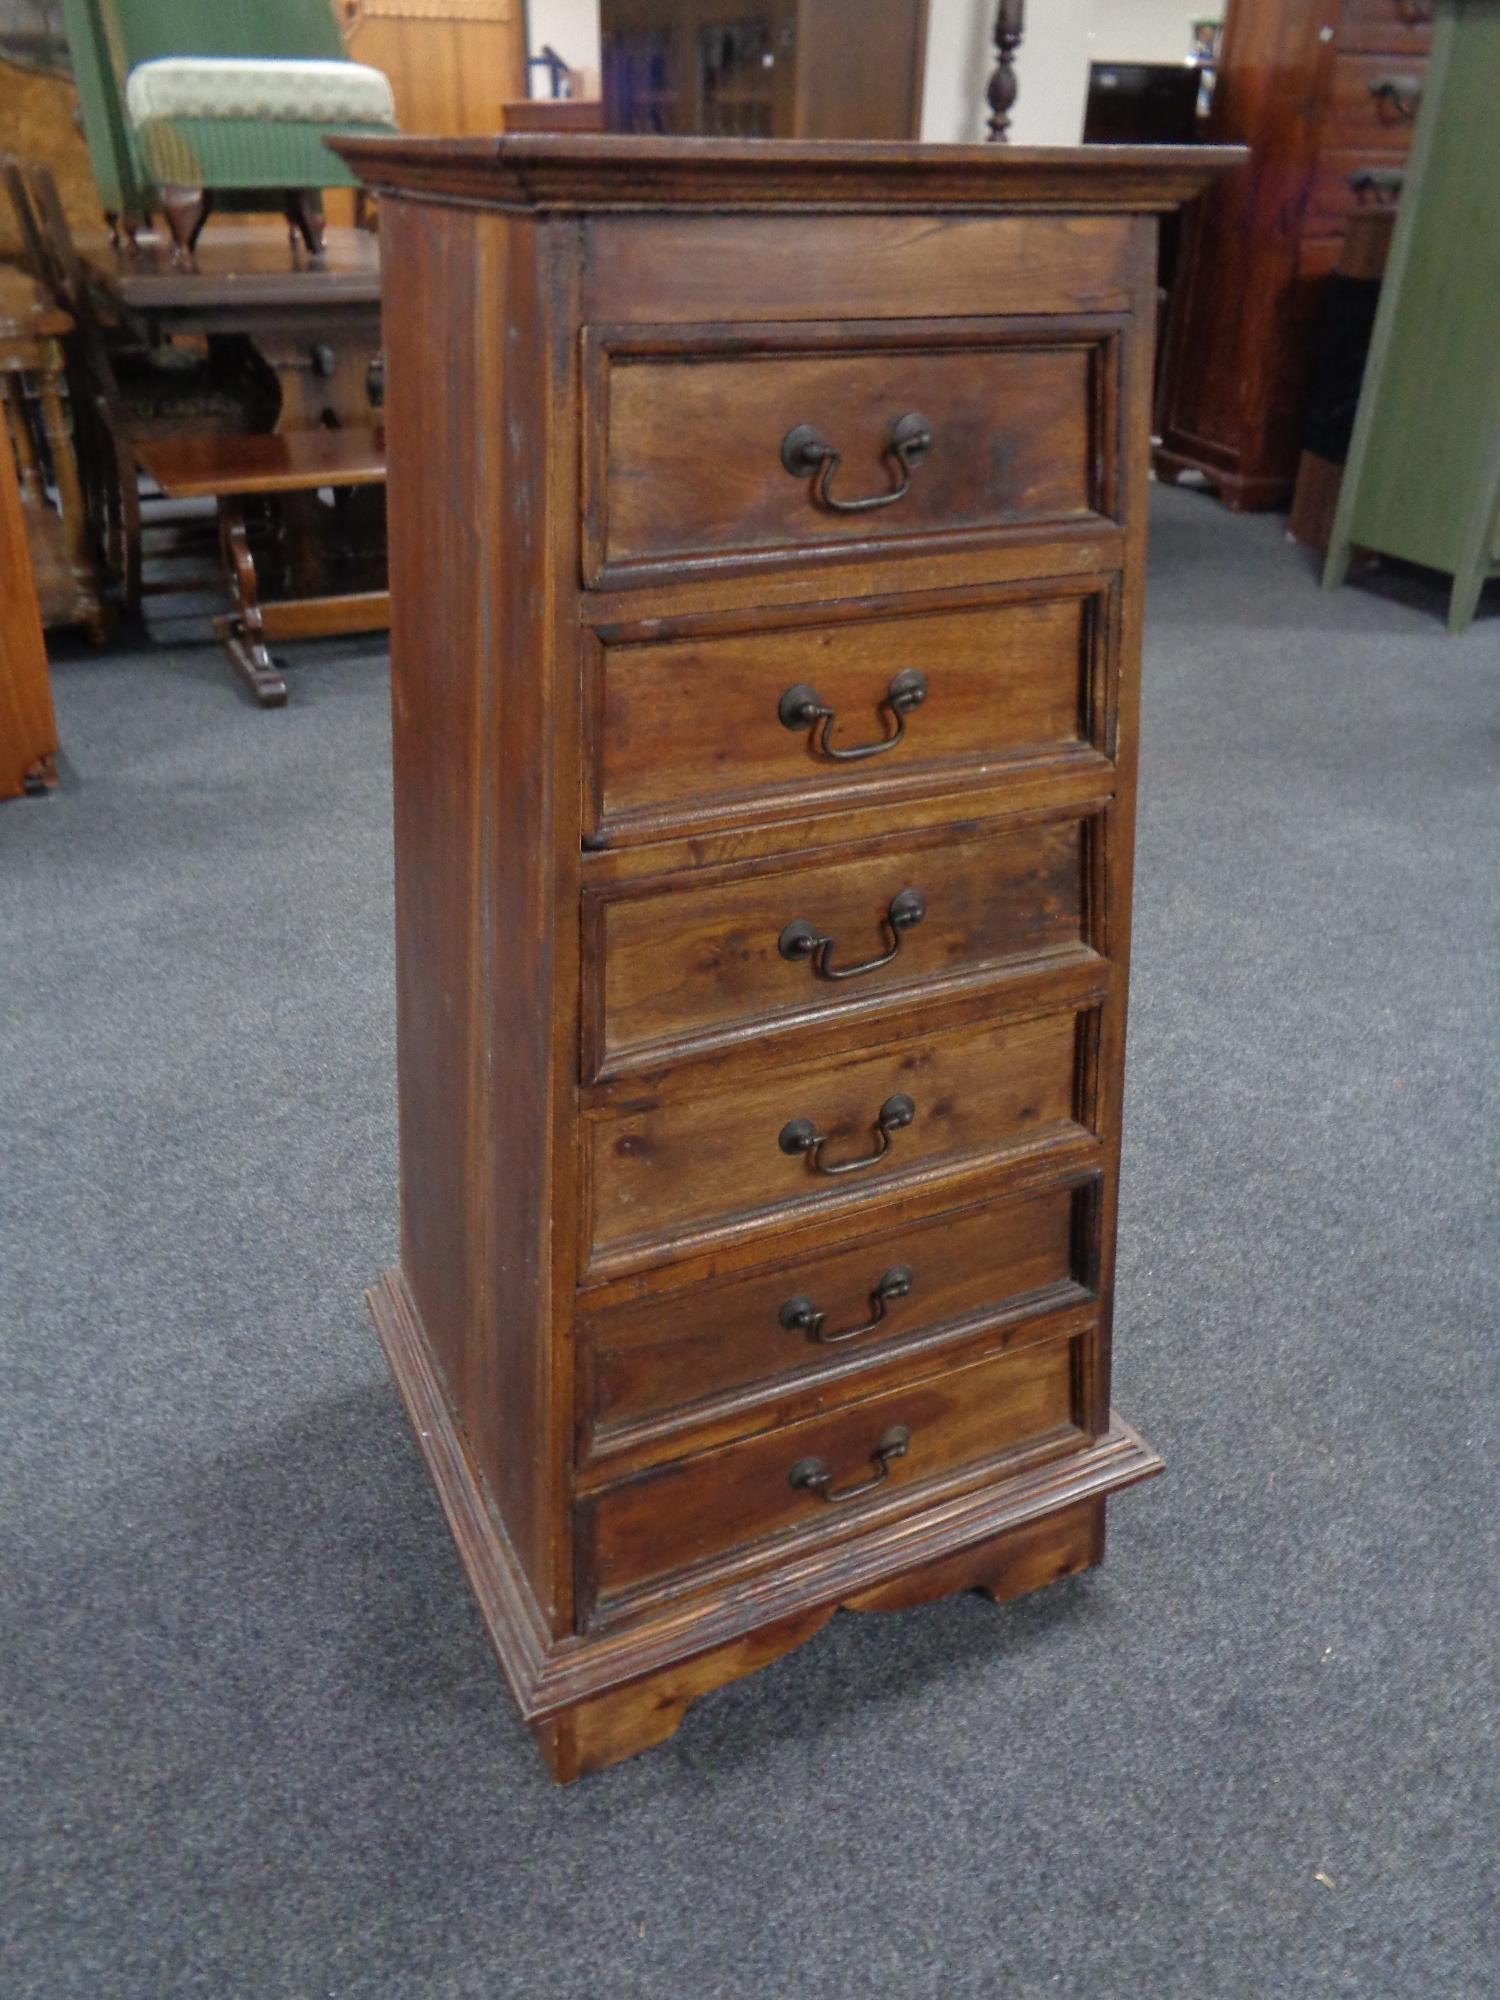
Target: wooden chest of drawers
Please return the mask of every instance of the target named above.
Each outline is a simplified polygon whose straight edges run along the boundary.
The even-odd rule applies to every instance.
[[[1290,500],[1302,442],[1301,427],[1320,314],[1351,213],[1395,201],[1426,74],[1433,0],[1229,0],[1209,124],[1216,137],[1246,142],[1251,154],[1244,170],[1223,180],[1197,208],[1174,283],[1165,339],[1159,409],[1158,477],[1201,473],[1232,509],[1278,508]]]
[[[514,1693],[561,1779],[663,1738],[695,1695],[770,1660],[842,1607],[894,1607],[967,1586],[1004,1598],[1099,1560],[1105,1495],[1158,1469],[1156,1457],[1109,1412],[1109,1336],[1121,1100],[1156,214],[1198,188],[1223,156],[515,137],[498,143],[348,142],[342,149],[382,196],[390,451],[403,1265],[373,1295],[378,1328]]]

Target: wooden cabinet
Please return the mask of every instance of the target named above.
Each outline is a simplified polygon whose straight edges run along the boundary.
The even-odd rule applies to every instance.
[[[604,128],[609,132],[757,138],[915,139],[919,135],[927,32],[927,0],[601,0]]]
[[[350,57],[385,72],[392,84],[398,125],[403,131],[454,136],[490,134],[501,127],[503,104],[524,95],[526,50],[522,0],[334,0]]]
[[[1485,581],[1500,574],[1500,134],[1495,121],[1494,86],[1500,75],[1500,5],[1494,0],[1440,0],[1432,69],[1394,232],[1324,574],[1330,588],[1344,580],[1353,550],[1394,556],[1450,574],[1449,630],[1460,633],[1470,625]]]
[[[1217,184],[1196,208],[1174,291],[1165,338],[1156,465],[1160,477],[1202,472],[1231,508],[1280,507],[1291,497],[1300,447],[1300,423],[1324,281],[1334,269],[1348,217],[1360,206],[1394,199],[1421,95],[1430,30],[1429,0],[1230,0],[1210,121],[1210,137],[1249,145],[1249,164]]]
[[[1002,1599],[1099,1560],[1105,1497],[1159,1465],[1109,1407],[1109,1350],[1126,989],[1156,219],[1224,164],[1206,149],[1117,155],[517,136],[484,153],[434,142],[346,143],[384,203],[392,522],[402,1260],[373,1296],[380,1334],[518,1702],[559,1779],[666,1736],[691,1698],[797,1644],[838,1607],[893,1607],[969,1586]]]

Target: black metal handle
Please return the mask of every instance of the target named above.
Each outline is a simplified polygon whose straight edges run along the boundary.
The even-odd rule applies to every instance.
[[[894,749],[905,737],[907,716],[926,701],[928,680],[918,669],[903,669],[894,676],[879,707],[889,710],[897,723],[894,733],[871,743],[838,749],[829,741],[836,711],[824,705],[816,690],[808,684],[797,684],[783,694],[778,705],[778,720],[791,732],[822,725],[816,751],[834,761],[857,761]]]
[[[785,1302],[780,1309],[779,1323],[788,1330],[801,1332],[824,1344],[836,1344],[855,1339],[871,1332],[885,1319],[889,1303],[908,1297],[912,1289],[913,1275],[909,1267],[893,1267],[884,1273],[870,1294],[871,1317],[861,1323],[837,1332],[826,1331],[826,1313],[817,1309],[809,1296],[797,1295]]]
[[[1369,85],[1370,94],[1375,99],[1382,119],[1390,123],[1414,121],[1422,93],[1421,79],[1408,75],[1393,75],[1372,79]]]
[[[1366,194],[1394,198],[1399,197],[1404,181],[1403,169],[1365,167],[1350,172],[1347,177],[1349,188],[1358,196]]]
[[[900,952],[903,933],[919,924],[925,916],[925,899],[919,891],[907,888],[891,898],[883,919],[890,936],[890,946],[883,954],[854,965],[836,968],[829,962],[836,940],[804,919],[795,919],[782,930],[778,942],[779,955],[791,962],[811,961],[815,977],[830,981],[838,981],[856,977],[890,964]]]
[[[876,1122],[878,1145],[873,1153],[838,1162],[826,1162],[821,1155],[828,1140],[809,1119],[793,1119],[781,1129],[778,1141],[781,1150],[790,1156],[806,1155],[814,1172],[836,1175],[863,1170],[883,1159],[890,1150],[892,1133],[913,1123],[916,1113],[914,1101],[906,1095],[897,1094],[888,1098],[881,1107]]]
[[[893,1425],[882,1435],[872,1455],[878,1468],[872,1476],[853,1485],[838,1489],[831,1487],[832,1474],[824,1461],[816,1457],[805,1457],[792,1467],[789,1476],[790,1484],[797,1489],[810,1491],[826,1502],[843,1503],[870,1492],[887,1478],[892,1463],[906,1454],[911,1437],[905,1426]]]
[[[813,478],[812,498],[828,510],[844,514],[860,513],[889,506],[903,499],[910,490],[912,470],[928,456],[933,446],[932,429],[925,418],[915,412],[905,414],[894,424],[885,450],[901,470],[899,484],[886,493],[846,501],[833,497],[830,484],[841,461],[841,455],[812,425],[800,424],[788,432],[781,443],[781,460],[787,472],[797,478]]]

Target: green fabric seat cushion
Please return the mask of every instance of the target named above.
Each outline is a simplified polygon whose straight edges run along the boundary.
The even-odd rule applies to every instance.
[[[389,126],[296,124],[259,119],[160,119],[138,129],[136,136],[151,179],[157,187],[208,187],[216,192],[359,186],[357,179],[323,143],[326,136],[390,131]]]
[[[188,56],[163,58],[136,64],[126,79],[126,106],[130,122],[138,129],[160,121],[228,119],[378,129],[395,127],[394,99],[388,79],[379,69],[348,61]]]

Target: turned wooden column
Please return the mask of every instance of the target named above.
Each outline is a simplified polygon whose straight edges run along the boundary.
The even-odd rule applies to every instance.
[[[990,142],[1004,143],[1008,141],[1012,109],[1016,99],[1018,87],[1014,64],[1024,33],[1025,0],[999,0],[994,31],[994,40],[997,63],[987,90],[989,113],[987,137]]]

